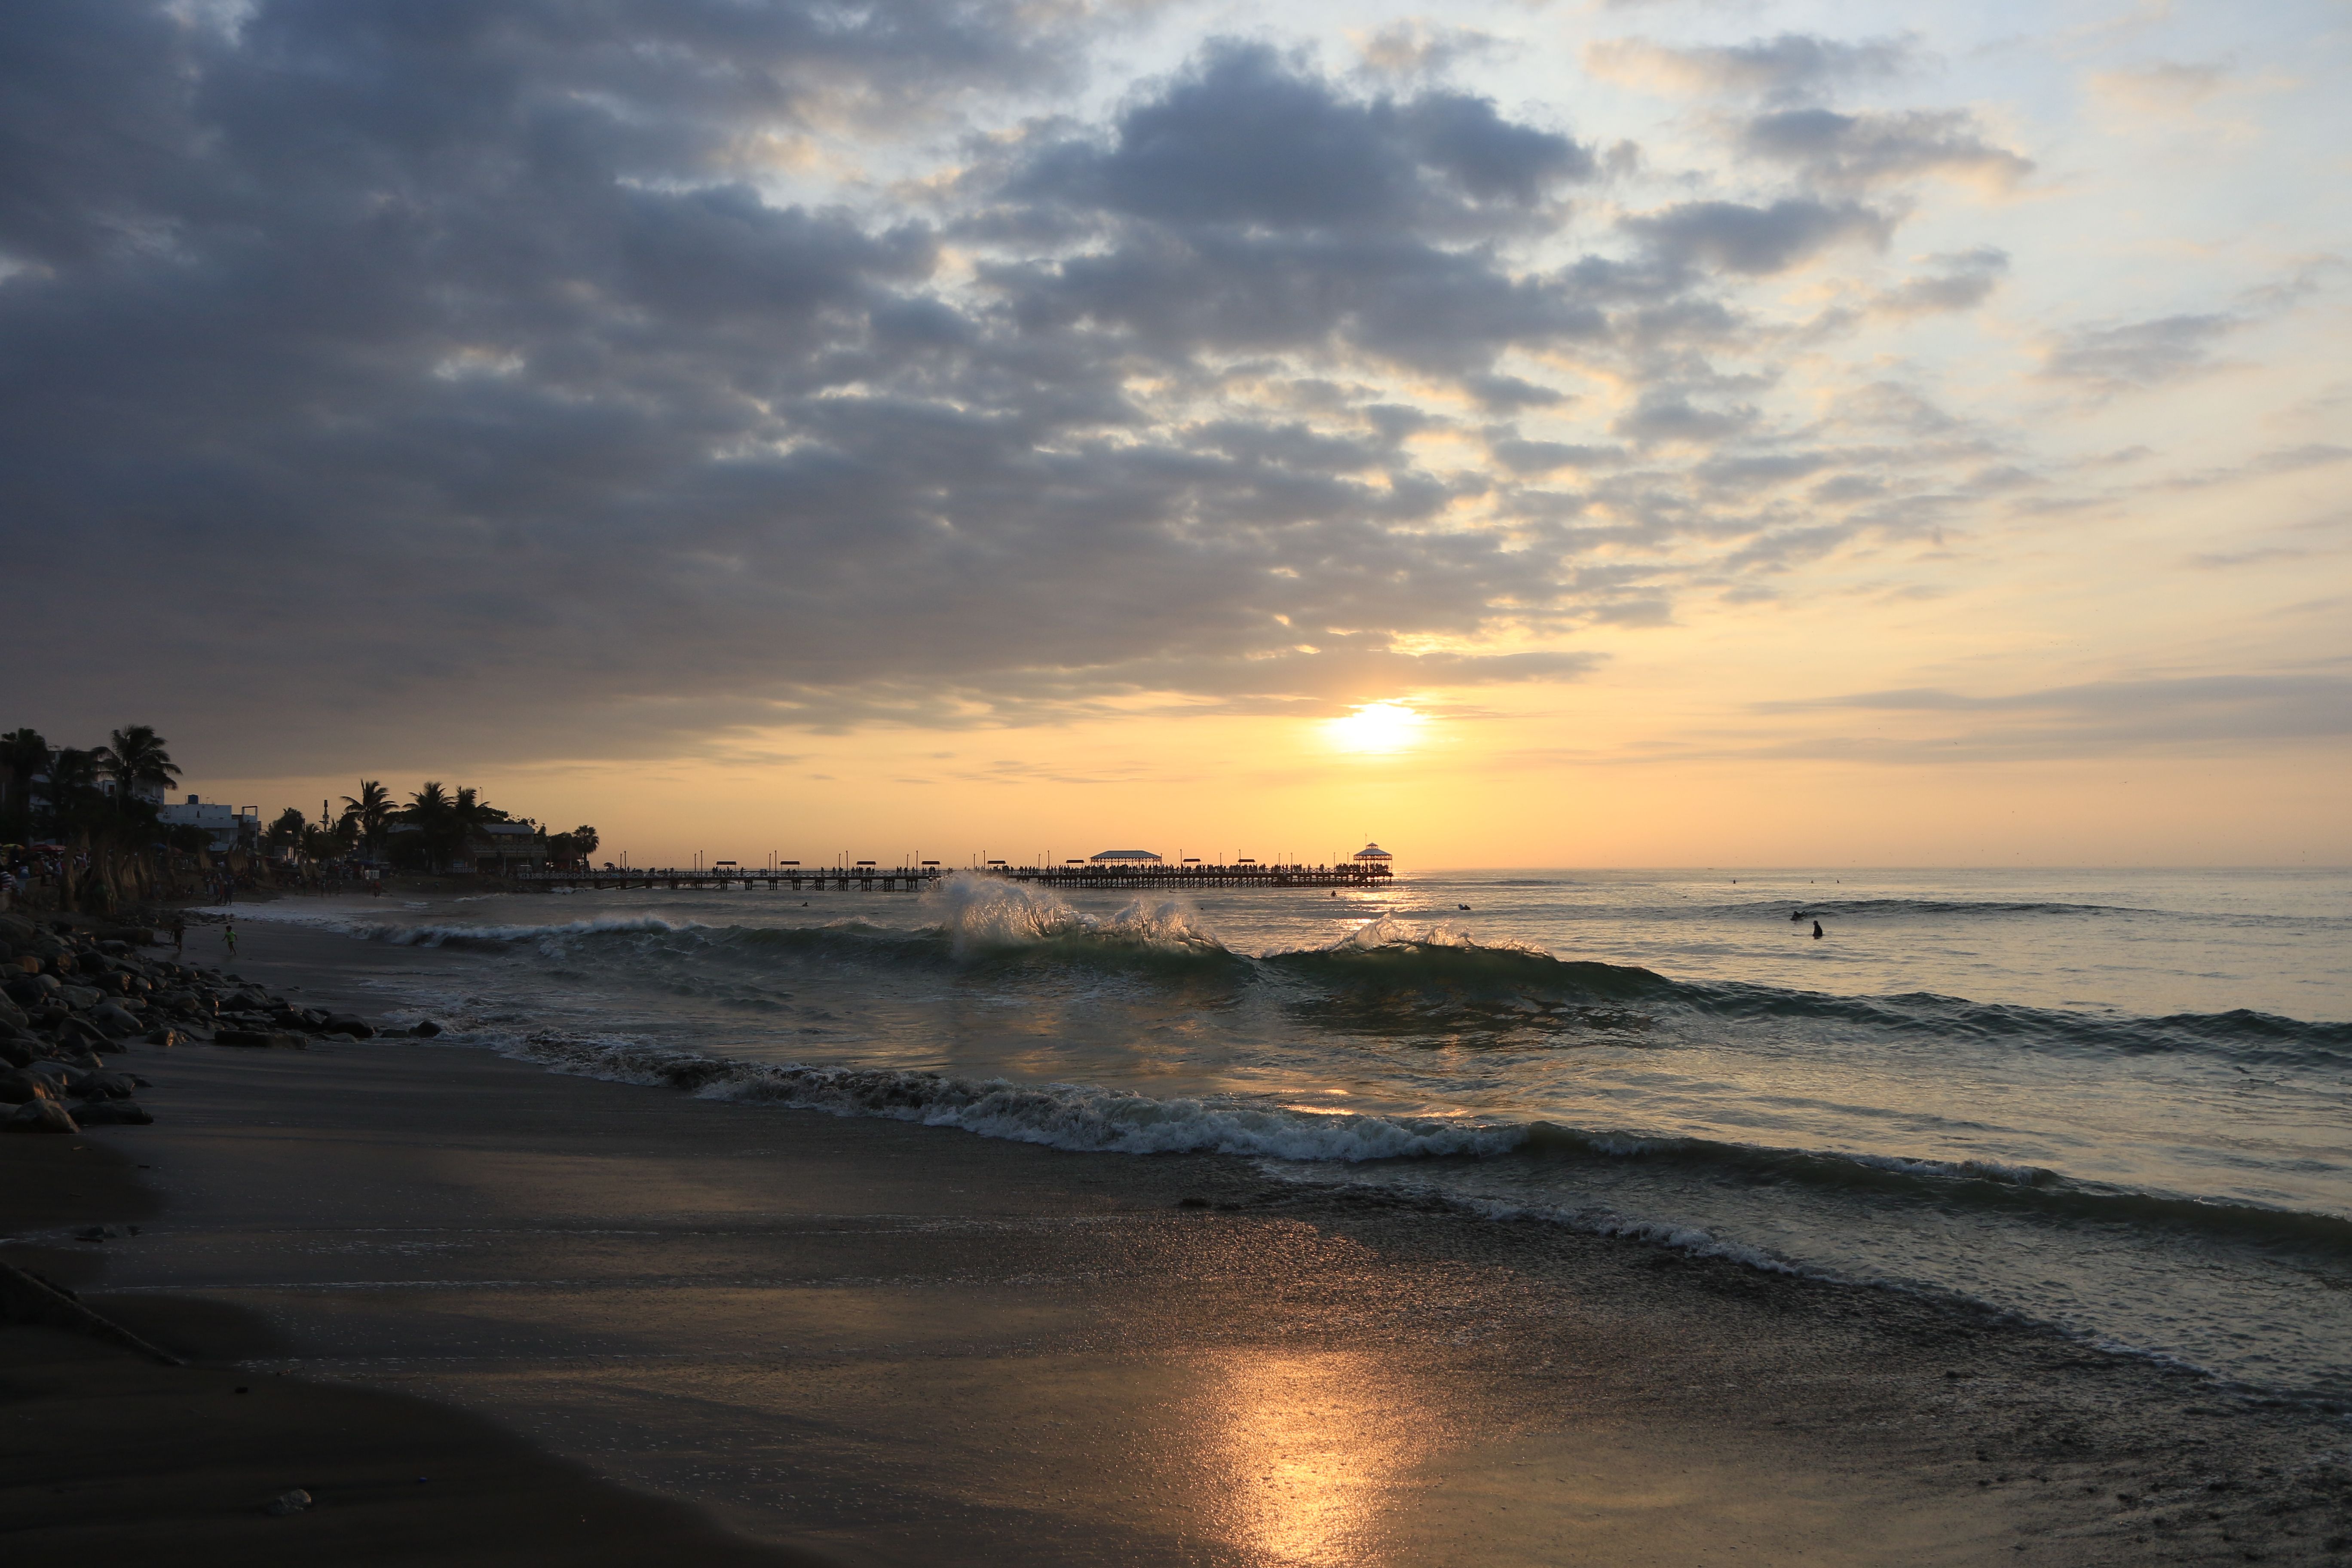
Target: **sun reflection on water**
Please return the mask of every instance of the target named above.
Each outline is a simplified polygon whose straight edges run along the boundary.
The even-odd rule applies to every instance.
[[[1211,1470],[1223,1470],[1223,1495],[1209,1527],[1260,1563],[1287,1564],[1368,1564],[1382,1559],[1383,1525],[1392,1494],[1412,1463],[1410,1436],[1430,1417],[1366,1355],[1346,1352],[1236,1355],[1213,1363],[1200,1394],[1209,1406],[1202,1424]]]

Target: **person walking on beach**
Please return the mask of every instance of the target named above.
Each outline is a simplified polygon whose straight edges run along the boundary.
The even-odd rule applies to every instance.
[[[175,958],[183,955],[184,945],[185,921],[184,917],[175,913],[172,921],[170,929],[174,947]]]
[[[236,935],[232,920],[224,920],[223,937],[229,958],[233,960],[236,957]]]

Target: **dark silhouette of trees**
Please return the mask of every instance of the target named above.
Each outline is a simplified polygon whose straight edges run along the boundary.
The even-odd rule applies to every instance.
[[[372,858],[380,858],[386,831],[397,815],[390,791],[379,781],[362,780],[358,796],[345,796],[341,824],[351,829],[366,846]]]
[[[130,814],[142,789],[170,791],[182,772],[170,757],[163,740],[150,725],[135,725],[112,731],[110,745],[92,752],[100,771],[116,783],[118,809]]]

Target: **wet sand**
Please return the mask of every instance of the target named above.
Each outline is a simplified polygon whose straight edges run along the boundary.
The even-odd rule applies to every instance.
[[[395,1042],[289,1052],[141,1051],[157,1124],[88,1135],[149,1165],[153,1207],[137,1237],[50,1247],[51,1262],[79,1259],[89,1301],[154,1340],[237,1357],[247,1382],[394,1391],[478,1417],[635,1493],[680,1500],[736,1535],[849,1563],[1914,1563],[2325,1561],[2351,1528],[2341,1419],[2234,1398],[2204,1381],[1911,1296],[1776,1277],[1647,1245],[1272,1186],[1244,1160],[1079,1155],[935,1129],[729,1104],[550,1074],[471,1049]],[[400,952],[255,925],[238,971],[321,1005],[369,1006],[364,971]],[[259,1523],[309,1527],[346,1506],[330,1487],[311,1514]]]

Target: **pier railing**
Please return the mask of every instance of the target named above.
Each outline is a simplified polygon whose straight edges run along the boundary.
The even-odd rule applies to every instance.
[[[658,889],[917,891],[961,870],[1012,881],[1062,888],[1123,889],[1224,888],[1348,888],[1385,885],[1394,875],[1387,864],[1298,865],[1250,863],[1233,865],[1149,865],[961,868],[877,866],[553,870],[516,873],[509,879],[530,889],[550,890],[561,887],[604,889]]]

